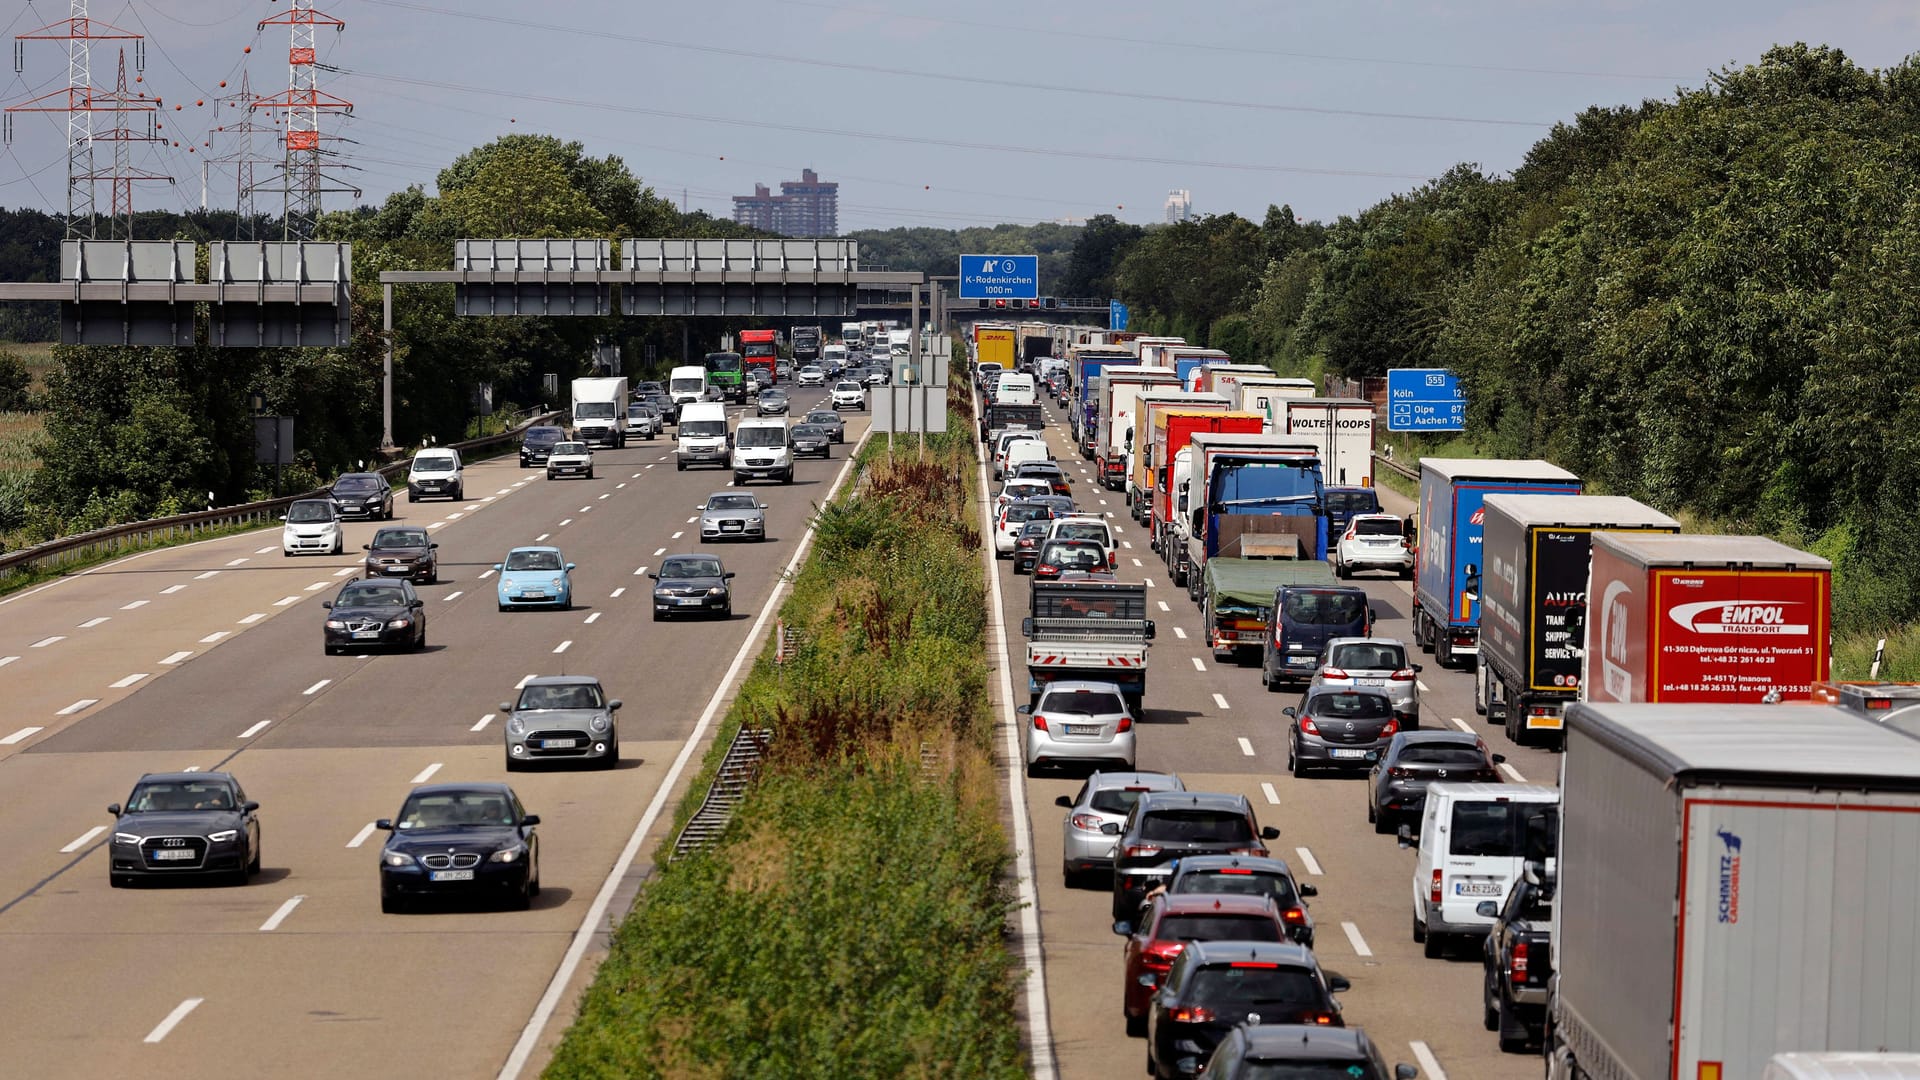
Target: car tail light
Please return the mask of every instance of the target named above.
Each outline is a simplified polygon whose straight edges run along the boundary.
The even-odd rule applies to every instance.
[[[1524,983],[1528,980],[1529,960],[1529,944],[1524,941],[1518,941],[1513,946],[1509,962],[1509,970],[1510,980],[1515,983]]]
[[[1223,875],[1235,875],[1252,876],[1253,870],[1242,868],[1223,868],[1216,872]]]
[[[1209,1023],[1216,1019],[1215,1013],[1210,1009],[1200,1006],[1191,1006],[1172,1009],[1169,1015],[1170,1021],[1182,1023]]]
[[[1044,731],[1049,730],[1044,716],[1037,713],[1033,715],[1033,722],[1035,730]]]
[[[1073,828],[1096,833],[1100,831],[1104,823],[1098,815],[1087,813],[1076,813],[1071,816],[1070,822]]]
[[[1475,638],[1472,630],[1461,630],[1450,633],[1450,643],[1459,646],[1471,646],[1475,644]]]
[[[1117,568],[1117,552],[1110,552],[1108,556],[1108,562],[1110,567]]]
[[[1228,966],[1235,968],[1268,969],[1270,970],[1278,968],[1278,964],[1271,962],[1243,961],[1241,962],[1233,962]]]
[[[1276,621],[1273,630],[1273,641],[1276,648],[1283,648],[1285,644],[1284,631],[1283,627]]]
[[[1317,736],[1320,734],[1316,725],[1311,717],[1300,717],[1299,722],[1300,728],[1303,733]]]
[[[1122,853],[1124,857],[1133,858],[1148,858],[1156,856],[1161,853],[1162,848],[1157,845],[1129,845]]]
[[[1392,766],[1388,768],[1388,776],[1392,778],[1405,778],[1413,775],[1412,770],[1401,766]]]
[[[1313,1021],[1314,1024],[1322,1026],[1331,1026],[1334,1022],[1334,1018],[1333,1014],[1325,1012],[1314,1014]]]
[[[1329,667],[1322,669],[1321,674],[1324,678],[1331,680],[1345,680],[1350,678],[1350,675],[1342,669]]]
[[[1117,726],[1117,731],[1122,733],[1130,731],[1133,723],[1132,717],[1122,716],[1119,720]]]
[[[1395,719],[1390,719],[1380,732],[1380,737],[1387,737],[1393,735],[1399,730],[1397,718]]]
[[[1410,668],[1406,668],[1393,672],[1389,677],[1390,681],[1403,682],[1413,681],[1415,678],[1415,672]]]
[[[1282,913],[1283,921],[1289,926],[1304,926],[1306,913],[1304,909],[1298,906],[1285,909]]]
[[[1442,884],[1443,872],[1439,869],[1434,869],[1432,873],[1429,894],[1429,902],[1436,905],[1442,903]]]
[[[1174,960],[1184,948],[1184,942],[1172,941],[1155,941],[1147,945],[1143,951],[1142,960],[1144,966],[1154,971],[1163,973],[1168,970]]]

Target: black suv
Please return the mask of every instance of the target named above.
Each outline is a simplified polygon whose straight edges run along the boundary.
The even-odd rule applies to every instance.
[[[1173,861],[1192,855],[1269,855],[1264,841],[1280,837],[1276,827],[1258,827],[1250,800],[1239,794],[1187,792],[1151,792],[1142,794],[1123,824],[1115,849],[1112,913],[1114,920],[1134,920],[1148,892],[1171,879]]]
[[[1202,1076],[1214,1080],[1240,1080],[1278,1075],[1319,1075],[1349,1077],[1353,1080],[1415,1080],[1419,1073],[1412,1065],[1397,1064],[1389,1071],[1384,1058],[1362,1029],[1290,1024],[1248,1024],[1234,1029],[1216,1050]]]
[[[1179,860],[1167,887],[1170,894],[1187,893],[1266,896],[1272,899],[1281,912],[1289,939],[1309,948],[1314,946],[1315,925],[1304,899],[1318,896],[1316,885],[1296,881],[1288,865],[1281,859],[1249,856],[1190,856]]]
[[[537,426],[526,429],[519,451],[520,467],[527,468],[545,464],[554,445],[566,440],[566,433],[562,428],[555,426]]]
[[[1195,1075],[1220,1044],[1239,1024],[1293,1024],[1342,1028],[1341,1007],[1332,995],[1349,990],[1349,981],[1340,975],[1323,973],[1311,949],[1295,943],[1228,941],[1192,941],[1181,951],[1149,1005],[1147,1029],[1149,1072],[1160,1079]]]

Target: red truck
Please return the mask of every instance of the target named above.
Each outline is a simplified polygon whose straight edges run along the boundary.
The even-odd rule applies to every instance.
[[[1172,407],[1168,409],[1151,408],[1151,426],[1148,436],[1151,476],[1144,477],[1150,486],[1140,496],[1139,517],[1155,541],[1164,541],[1174,508],[1171,494],[1173,466],[1179,451],[1190,448],[1195,434],[1240,434],[1256,436],[1262,434],[1264,418],[1254,413]]]
[[[778,362],[778,346],[775,330],[741,330],[737,336],[740,350],[747,373],[744,377],[751,378],[751,368],[762,367],[767,371],[770,384],[777,381]]]
[[[1757,536],[1675,535],[1593,532],[1584,642],[1590,668],[1582,687],[1584,700],[1600,702],[1659,702],[1754,703],[1766,700],[1809,700],[1815,684],[1830,677],[1831,564],[1824,559]]]

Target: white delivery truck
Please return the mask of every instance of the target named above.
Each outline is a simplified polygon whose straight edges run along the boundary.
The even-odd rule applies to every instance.
[[[1096,480],[1104,487],[1118,491],[1125,490],[1128,446],[1124,439],[1131,434],[1138,398],[1147,393],[1178,390],[1178,382],[1173,370],[1137,366],[1111,366],[1101,369],[1093,456],[1097,464]]]
[[[1284,411],[1286,426],[1276,433],[1311,439],[1320,447],[1326,483],[1329,487],[1372,487],[1376,407],[1363,399],[1309,398],[1284,398],[1280,403]]]
[[[572,425],[576,440],[609,448],[623,448],[626,442],[629,393],[629,381],[624,377],[575,378],[572,382]]]
[[[1920,896],[1920,740],[1841,708],[1810,704],[1582,703],[1569,707],[1563,758],[1546,1077],[1636,1080],[1737,1080],[1762,1077],[1776,1053],[1920,1050],[1916,972],[1920,966],[1913,897]]]
[[[1233,387],[1237,395],[1235,409],[1261,413],[1266,419],[1266,434],[1285,434],[1284,400],[1315,398],[1318,392],[1310,379],[1273,376],[1238,380]]]

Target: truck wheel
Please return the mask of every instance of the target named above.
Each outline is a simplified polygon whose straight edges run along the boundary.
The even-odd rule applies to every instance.
[[[1528,702],[1524,697],[1512,703],[1506,711],[1503,725],[1508,739],[1517,746],[1527,745],[1527,733],[1524,725]]]
[[[1487,1031],[1498,1031],[1500,1027],[1499,1012],[1494,1000],[1493,983],[1493,975],[1490,971],[1483,974],[1483,1025]]]
[[[1435,639],[1434,652],[1436,662],[1442,669],[1451,669],[1457,666],[1455,661],[1447,635],[1436,626],[1433,635]]]

